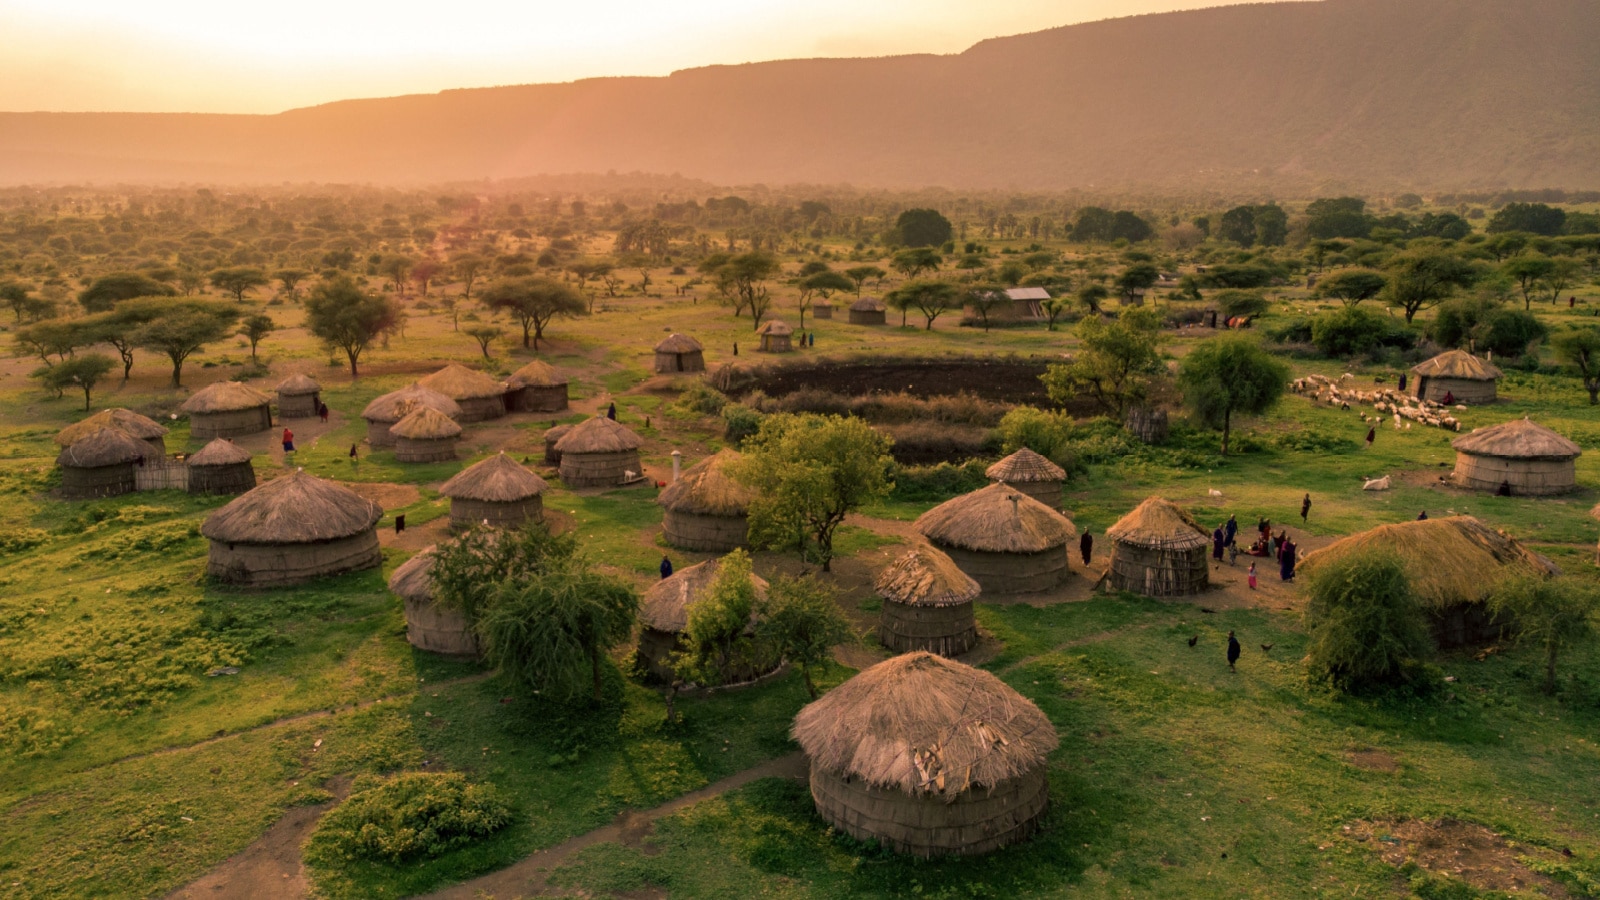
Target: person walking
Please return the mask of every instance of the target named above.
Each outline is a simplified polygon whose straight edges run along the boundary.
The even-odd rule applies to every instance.
[[[1236,537],[1238,526],[1235,515],[1230,514],[1229,518],[1225,524],[1224,528],[1225,534],[1225,544],[1233,547],[1236,543]]]
[[[1087,567],[1091,561],[1093,542],[1092,534],[1086,529],[1080,537],[1080,552],[1084,566]]]
[[[1247,579],[1249,589],[1253,591],[1257,589],[1256,563],[1251,562],[1248,570]]]
[[[1306,523],[1312,503],[1309,493],[1306,493],[1303,499],[1300,512],[1303,524]]]
[[[736,357],[739,355],[738,343],[735,341],[732,347],[732,355]]]
[[[1241,646],[1236,637],[1234,631],[1230,630],[1228,634],[1227,657],[1230,672],[1236,672],[1236,664],[1241,654]]]
[[[608,407],[606,415],[609,420],[616,421],[617,419],[617,414],[615,402],[611,402]]]
[[[660,575],[663,580],[669,578],[673,573],[674,569],[669,557],[664,554],[659,567]]]
[[[1402,372],[1399,378],[1398,387],[1398,391],[1401,393],[1405,393],[1407,386],[1407,373]]]
[[[1297,559],[1297,546],[1291,541],[1286,540],[1282,548],[1280,556],[1280,579],[1286,582],[1293,581],[1294,577]]]
[[[1365,446],[1369,449],[1373,446],[1375,439],[1376,431],[1375,426],[1370,427],[1365,439]]]
[[[1212,532],[1213,551],[1212,555],[1213,559],[1219,562],[1222,561],[1224,554],[1224,528],[1220,525]]]
[[[287,454],[295,452],[294,439],[294,434],[287,426],[282,433],[282,447],[285,454]]]
[[[319,401],[318,410],[318,415],[320,420],[324,425],[328,422],[330,409],[326,404]]]

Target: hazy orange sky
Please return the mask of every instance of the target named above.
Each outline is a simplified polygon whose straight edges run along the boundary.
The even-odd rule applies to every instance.
[[[984,38],[1119,16],[1219,5],[1221,0],[640,0],[496,2],[492,0],[395,0],[386,3],[313,0],[0,0],[0,111],[99,110],[270,112],[345,98],[431,92],[449,88],[568,80],[603,75],[659,75],[694,66],[795,57],[957,52]]]

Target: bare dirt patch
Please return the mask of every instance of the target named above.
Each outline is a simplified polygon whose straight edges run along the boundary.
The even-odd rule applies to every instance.
[[[1370,771],[1391,772],[1399,771],[1399,764],[1395,757],[1385,751],[1369,748],[1352,751],[1348,754],[1350,764],[1358,768]]]
[[[1371,847],[1384,861],[1398,868],[1410,864],[1434,874],[1461,880],[1479,890],[1515,892],[1537,889],[1545,896],[1563,898],[1571,896],[1563,885],[1530,869],[1522,860],[1528,857],[1556,857],[1552,851],[1517,844],[1478,824],[1451,819],[1432,821],[1417,820],[1357,822],[1347,827],[1348,836]]]
[[[301,846],[322,816],[348,794],[349,780],[340,778],[326,786],[337,797],[334,801],[291,809],[254,842],[197,880],[167,895],[167,900],[271,900],[309,896],[309,886],[301,860]]]
[[[386,510],[392,510],[411,505],[420,499],[420,490],[415,485],[371,482],[341,482],[342,485],[364,498],[377,503]]]

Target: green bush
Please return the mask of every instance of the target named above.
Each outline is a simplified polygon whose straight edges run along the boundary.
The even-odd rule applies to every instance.
[[[1306,623],[1310,638],[1307,660],[1314,674],[1325,677],[1342,690],[1360,692],[1398,687],[1417,680],[1421,667],[1419,662],[1432,648],[1425,617],[1398,556],[1382,551],[1353,553],[1318,567],[1311,578]]]
[[[915,503],[940,502],[985,487],[989,483],[986,475],[987,461],[972,459],[958,465],[945,462],[930,466],[905,466],[897,468],[894,477],[895,486],[890,495],[890,500]]]
[[[724,424],[724,438],[731,444],[737,447],[748,437],[755,434],[759,429],[762,418],[762,414],[756,410],[742,404],[730,403],[723,408],[721,412]]]
[[[1049,459],[1070,473],[1080,468],[1077,455],[1069,448],[1074,436],[1074,425],[1071,417],[1061,412],[1050,412],[1027,406],[1019,406],[1004,416],[998,426],[1003,452],[1009,454],[1025,447]]]
[[[1459,298],[1440,305],[1429,328],[1430,338],[1443,347],[1459,348],[1471,345],[1480,352],[1487,350],[1504,357],[1519,357],[1525,355],[1531,343],[1548,338],[1548,328],[1530,312],[1502,307],[1497,301],[1481,298]]]
[[[472,784],[460,773],[409,773],[389,779],[359,782],[351,797],[321,820],[307,844],[307,861],[326,866],[343,859],[363,859],[396,863],[420,857],[435,857],[498,831],[512,821],[511,810],[492,785]]]
[[[1535,316],[1529,312],[1511,309],[1500,309],[1492,313],[1484,323],[1484,329],[1475,347],[1480,350],[1488,350],[1499,356],[1512,357],[1524,356],[1533,342],[1543,340],[1549,336],[1549,329]]]
[[[1342,308],[1317,315],[1311,320],[1311,341],[1325,355],[1348,357],[1368,353],[1381,345],[1390,328],[1390,323],[1385,317],[1359,306]]]
[[[680,410],[714,416],[720,414],[730,401],[727,396],[702,382],[696,382],[680,394],[673,406]]]

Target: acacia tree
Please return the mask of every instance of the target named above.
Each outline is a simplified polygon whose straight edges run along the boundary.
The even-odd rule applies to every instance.
[[[177,292],[171,287],[140,273],[118,272],[99,277],[79,295],[78,300],[86,312],[95,313],[108,311],[119,302],[137,297],[156,296],[172,296]]]
[[[1098,316],[1085,318],[1075,329],[1081,345],[1069,364],[1052,364],[1040,378],[1053,402],[1063,404],[1080,396],[1089,395],[1107,413],[1121,420],[1129,408],[1145,402],[1155,379],[1165,371],[1159,352],[1161,318],[1154,310],[1127,307],[1115,321],[1108,322]]]
[[[428,258],[423,258],[414,264],[409,274],[410,279],[418,285],[422,297],[427,298],[429,287],[442,271],[441,265],[435,260]]]
[[[545,329],[556,317],[584,315],[587,308],[581,295],[567,286],[552,279],[540,277],[524,277],[496,281],[488,286],[482,294],[482,302],[491,309],[508,311],[522,327],[523,345],[538,350],[538,341],[543,338]]]
[[[134,346],[163,353],[168,356],[173,366],[171,387],[181,387],[181,370],[187,358],[206,344],[226,338],[238,317],[237,309],[221,301],[185,300],[172,304],[133,330],[128,338]]]
[[[891,259],[891,266],[908,279],[916,279],[922,272],[937,270],[942,262],[942,257],[939,252],[931,247],[916,247],[896,252]]]
[[[771,307],[772,299],[765,282],[780,271],[780,263],[776,257],[760,251],[753,251],[742,254],[734,255],[719,254],[702,262],[701,269],[713,277],[718,291],[734,309],[735,316],[748,308],[755,329],[759,329],[762,320]]]
[[[68,387],[82,390],[84,398],[84,412],[89,411],[92,390],[114,366],[114,362],[103,354],[85,353],[33,373],[48,388],[59,394]]]
[[[1590,397],[1590,405],[1600,405],[1600,328],[1577,328],[1558,334],[1552,341],[1553,348],[1558,356],[1572,368],[1581,380]]]
[[[1387,279],[1378,271],[1363,269],[1348,269],[1335,273],[1320,281],[1317,286],[1317,297],[1339,299],[1346,307],[1354,307],[1364,301],[1378,296],[1388,284]]]
[[[1041,309],[1045,316],[1047,324],[1047,330],[1055,331],[1058,320],[1070,310],[1073,302],[1071,298],[1066,296],[1053,296],[1041,302]]]
[[[1102,312],[1101,305],[1103,301],[1109,297],[1109,290],[1102,285],[1092,283],[1082,286],[1077,293],[1077,300],[1087,308],[1089,313],[1097,316]]]
[[[1270,409],[1283,394],[1289,375],[1288,366],[1271,356],[1255,342],[1241,335],[1230,335],[1211,339],[1196,346],[1180,365],[1179,381],[1186,403],[1206,424],[1222,429],[1221,454],[1227,455],[1231,430],[1231,421],[1234,415],[1257,415]]]
[[[39,357],[48,366],[52,364],[50,358],[53,354],[59,361],[65,361],[79,347],[94,342],[89,332],[77,323],[58,319],[42,321],[16,330],[15,335],[17,341]]]
[[[971,309],[986,334],[990,331],[992,314],[1010,302],[1009,298],[996,284],[973,285],[966,290],[965,307]]]
[[[267,275],[260,269],[252,267],[236,267],[213,270],[208,276],[211,284],[217,289],[233,295],[236,301],[243,302],[244,294],[257,287],[263,286],[269,283]]]
[[[257,314],[246,317],[242,322],[239,335],[246,338],[250,346],[252,363],[257,362],[257,352],[259,343],[264,337],[277,329],[276,325],[270,317],[263,314]]]
[[[1410,324],[1418,312],[1436,305],[1451,296],[1456,289],[1470,286],[1477,278],[1477,268],[1469,261],[1452,253],[1432,248],[1426,248],[1398,255],[1389,264],[1389,284],[1385,290],[1390,305],[1403,308],[1406,322]]]
[[[1152,263],[1136,263],[1125,268],[1116,278],[1114,283],[1120,293],[1124,303],[1131,303],[1139,292],[1148,290],[1160,279],[1159,271]]]
[[[1582,267],[1578,260],[1568,257],[1558,257],[1552,260],[1552,268],[1540,279],[1539,286],[1550,292],[1550,303],[1556,304],[1562,292],[1572,285],[1579,275]]]
[[[925,318],[925,329],[930,331],[935,320],[943,313],[959,306],[960,293],[953,284],[942,281],[926,279],[908,281],[885,296],[885,302],[891,307],[902,311],[902,326],[904,326],[907,311],[913,307]]]
[[[384,298],[363,289],[348,276],[343,276],[318,284],[308,297],[306,304],[307,325],[309,332],[330,347],[342,350],[347,357],[353,379],[358,376],[358,361],[372,341],[395,326],[398,318],[396,305]]]
[[[502,337],[505,333],[503,329],[490,325],[481,325],[468,328],[465,332],[479,343],[482,354],[485,359],[490,359],[489,349],[492,342]]]
[[[286,268],[275,271],[272,276],[280,283],[283,292],[293,299],[298,299],[299,293],[298,288],[300,283],[312,274],[305,269]]]
[[[379,264],[379,272],[387,276],[395,288],[398,295],[403,299],[406,294],[406,287],[414,261],[410,257],[399,254],[394,254],[382,258]]]
[[[30,295],[28,288],[22,284],[11,281],[0,283],[0,302],[3,302],[13,310],[16,322],[21,323],[24,312],[29,307]]]
[[[1554,270],[1554,261],[1542,254],[1515,255],[1501,266],[1501,273],[1516,284],[1525,302],[1525,310],[1531,310],[1531,298],[1544,278]]]
[[[465,253],[452,258],[451,267],[457,279],[461,281],[463,286],[462,297],[470,300],[471,291],[480,273],[486,264],[484,258],[476,254]]]
[[[865,282],[870,280],[878,284],[888,273],[876,265],[861,265],[844,270],[843,274],[850,279],[854,286],[854,293],[858,298]]]
[[[840,273],[825,269],[808,274],[799,281],[800,295],[798,305],[800,313],[799,326],[802,331],[805,326],[805,313],[811,306],[811,295],[816,295],[827,301],[833,292],[850,290],[853,284],[852,280]]]
[[[1519,639],[1540,646],[1545,655],[1545,677],[1542,687],[1545,694],[1555,694],[1558,656],[1564,650],[1592,639],[1595,634],[1594,616],[1600,609],[1600,594],[1591,586],[1569,577],[1552,579],[1538,576],[1521,576],[1508,579],[1500,584],[1489,598],[1490,608],[1515,622]]]
[[[596,260],[580,260],[567,265],[567,271],[577,280],[579,293],[584,292],[586,283],[592,280],[601,279],[610,274],[612,270],[612,263]],[[593,313],[594,296],[588,295],[588,311]]]

